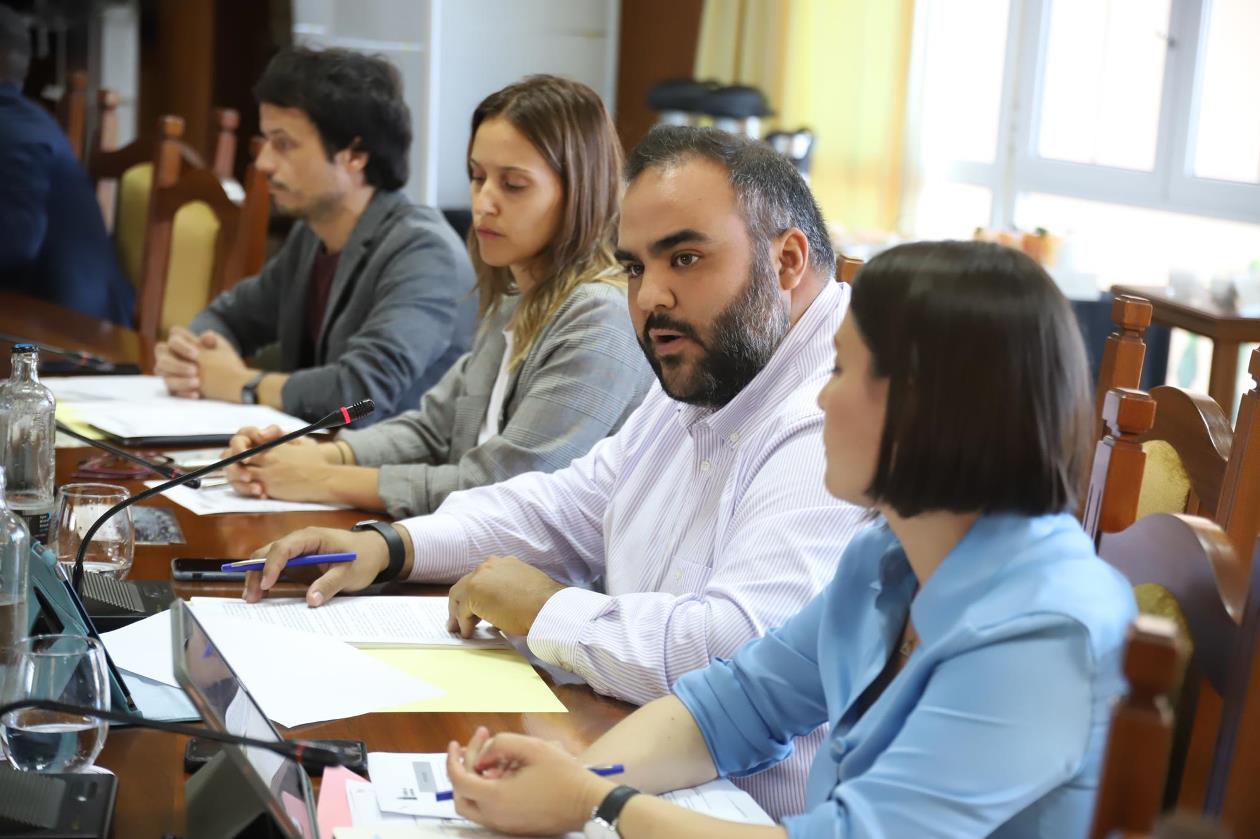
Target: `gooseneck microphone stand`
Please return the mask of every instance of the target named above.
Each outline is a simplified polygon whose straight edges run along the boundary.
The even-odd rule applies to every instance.
[[[85,554],[95,535],[104,523],[123,509],[174,487],[186,484],[212,472],[250,457],[266,450],[314,432],[344,426],[373,413],[375,405],[371,399],[365,399],[348,406],[343,406],[304,428],[291,432],[273,440],[245,450],[196,470],[181,475],[129,497],[110,508],[91,525],[82,538],[75,559],[72,575],[72,585],[76,592],[82,594]]]
[[[59,420],[55,422],[57,431],[115,456],[146,468],[158,475],[169,479],[173,479],[183,475],[178,469],[167,465],[146,460],[133,453],[79,433]],[[200,487],[201,483],[199,479],[192,479],[185,482],[189,488],[196,489]]]
[[[304,740],[261,740],[190,725],[149,719],[136,715],[43,699],[23,699],[0,706],[0,718],[12,712],[27,709],[45,710],[56,713],[83,716],[115,723],[131,725],[223,743],[263,749],[298,763],[308,770],[339,766],[354,762],[357,756],[349,753],[334,744],[320,744]]]

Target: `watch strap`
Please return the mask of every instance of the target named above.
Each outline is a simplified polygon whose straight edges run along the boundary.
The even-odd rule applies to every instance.
[[[377,520],[369,520],[357,523],[350,529],[355,532],[367,530],[372,530],[378,533],[385,541],[387,545],[389,558],[388,566],[373,579],[373,584],[392,582],[400,575],[405,561],[405,548],[402,538],[391,524]]]
[[[253,376],[242,388],[241,393],[241,400],[242,404],[257,404],[257,389],[262,379],[265,375],[265,371],[260,371]]]
[[[603,822],[615,831],[617,822],[624,807],[631,798],[639,794],[638,789],[625,785],[619,785],[607,794],[599,806],[595,809],[592,818]]]

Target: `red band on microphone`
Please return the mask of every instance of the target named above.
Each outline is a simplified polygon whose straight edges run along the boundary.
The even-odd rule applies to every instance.
[[[340,409],[344,422],[348,425],[353,421],[348,410],[344,405]]]

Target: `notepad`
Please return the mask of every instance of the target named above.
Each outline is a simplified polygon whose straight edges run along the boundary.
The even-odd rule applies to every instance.
[[[514,649],[430,649],[369,647],[362,650],[377,660],[444,690],[442,695],[389,709],[398,712],[529,713],[567,713],[567,709],[526,658]]]

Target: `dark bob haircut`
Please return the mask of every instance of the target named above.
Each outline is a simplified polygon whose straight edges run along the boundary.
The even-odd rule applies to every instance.
[[[764,143],[715,129],[670,125],[654,127],[630,153],[625,168],[625,180],[630,184],[648,169],[674,165],[690,157],[697,157],[718,163],[726,169],[750,235],[759,246],[767,246],[771,239],[792,228],[800,229],[809,243],[809,263],[815,270],[830,276],[835,273],[836,259],[822,212],[807,184],[791,162]]]
[[[856,277],[849,311],[872,356],[872,375],[889,379],[887,411],[870,497],[906,517],[933,510],[960,512],[1017,512],[1033,515],[1075,510],[1085,474],[1092,430],[1090,380],[1082,338],[1070,305],[1043,269],[1020,251],[984,242],[926,242],[897,246],[873,258]]]
[[[254,89],[254,95],[260,103],[302,110],[318,130],[327,156],[331,160],[336,152],[352,147],[370,155],[364,172],[366,183],[383,190],[397,190],[405,185],[409,177],[408,155],[412,138],[410,112],[403,99],[401,78],[396,68],[383,58],[341,49],[316,50],[295,47],[282,50],[273,57]]]

